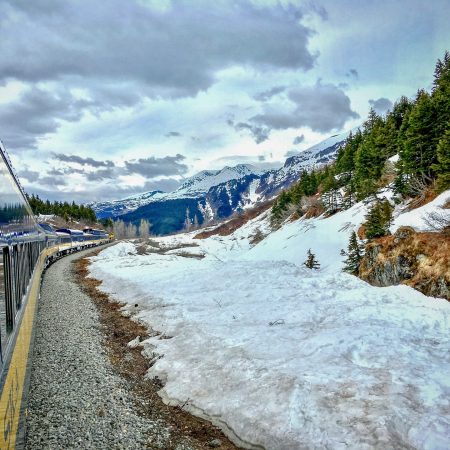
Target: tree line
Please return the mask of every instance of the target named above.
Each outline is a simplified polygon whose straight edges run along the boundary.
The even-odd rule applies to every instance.
[[[83,220],[94,223],[97,222],[96,214],[91,207],[83,205],[79,205],[74,202],[70,203],[66,202],[51,202],[48,200],[44,201],[37,195],[32,194],[31,196],[27,194],[27,199],[34,214],[37,215],[41,214],[44,215],[56,215],[62,217],[65,221],[74,220]]]
[[[391,183],[398,199],[417,197],[429,188],[439,192],[450,188],[450,53],[446,52],[442,60],[438,60],[435,68],[433,86],[430,93],[421,88],[413,100],[402,96],[385,116],[378,115],[372,108],[362,127],[349,135],[340,149],[334,163],[322,168],[302,172],[298,182],[280,194],[273,206],[271,213],[272,224],[276,226],[295,211],[302,215],[316,203],[327,215],[351,207],[354,203],[376,194],[379,189]],[[390,162],[395,155],[398,160]]]
[[[279,195],[271,209],[271,223],[275,228],[284,220],[295,212],[300,216],[314,208],[320,213],[331,214],[348,208],[358,201],[370,198],[372,205],[366,216],[365,237],[370,240],[389,234],[394,206],[390,201],[376,197],[379,190],[389,185],[394,190],[394,201],[398,202],[410,198],[424,197],[426,191],[431,190],[438,193],[450,188],[450,54],[447,50],[442,60],[437,60],[431,92],[420,89],[413,100],[402,96],[383,117],[371,109],[367,119],[357,131],[349,135],[340,149],[335,162],[325,167],[302,172],[299,181]],[[346,257],[344,268],[347,272],[356,274],[364,254],[364,248],[353,231],[346,251],[342,250],[341,254]],[[311,266],[314,255],[308,254],[307,267]]]

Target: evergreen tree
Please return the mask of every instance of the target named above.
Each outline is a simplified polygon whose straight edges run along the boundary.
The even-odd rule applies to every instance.
[[[304,263],[305,266],[310,269],[316,269],[316,270],[320,268],[320,265],[315,256],[311,251],[311,249],[309,249],[307,253],[307,258],[305,262]]]
[[[411,178],[427,179],[433,176],[432,165],[437,163],[436,152],[437,140],[434,131],[436,120],[436,112],[430,95],[423,90],[418,93],[415,105],[408,116],[408,121],[404,135],[403,147],[400,151],[400,161],[401,172],[408,175]]]
[[[448,128],[450,121],[450,53],[446,51],[443,60],[439,59],[436,64],[434,75],[432,98],[433,103],[436,113],[436,120],[434,124],[434,133],[438,139],[442,138]]]
[[[341,253],[343,256],[347,256],[347,258],[344,262],[344,268],[343,270],[349,273],[353,274],[357,274],[359,269],[360,263],[363,257],[363,247],[358,243],[357,234],[353,231],[350,238],[347,251],[342,250]]]
[[[372,206],[366,217],[366,238],[371,239],[379,237],[384,236],[389,233],[389,227],[392,221],[392,207],[388,200],[378,201]]]
[[[443,191],[450,188],[450,123],[447,131],[440,140],[437,149],[437,162],[434,166],[434,170],[436,171],[437,175],[437,186],[439,191]]]
[[[358,193],[358,199],[362,199],[376,192],[377,188],[377,182],[381,175],[386,157],[386,148],[384,128],[384,123],[382,118],[372,109],[369,114],[368,118],[364,124],[363,131],[362,140],[357,150],[355,157],[355,181]]]

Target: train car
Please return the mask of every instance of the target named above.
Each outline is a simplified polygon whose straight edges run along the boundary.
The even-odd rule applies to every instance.
[[[91,234],[101,239],[107,239],[111,240],[110,237],[110,236],[106,231],[92,228],[85,228],[83,232]]]
[[[0,141],[0,431],[0,449],[22,448],[24,439],[24,422],[30,370],[30,352],[32,348],[33,325],[39,296],[41,276],[48,264],[58,258],[73,251],[109,242],[108,238],[96,234],[92,240],[79,230],[68,232],[56,231],[51,227],[37,223],[5,150]]]
[[[39,225],[41,227],[45,234],[46,244],[47,247],[51,247],[57,244],[58,240],[58,237],[55,230],[54,229],[50,224],[40,222]]]

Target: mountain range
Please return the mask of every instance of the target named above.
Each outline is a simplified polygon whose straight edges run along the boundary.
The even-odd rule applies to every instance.
[[[152,233],[159,235],[180,231],[184,227],[187,214],[192,223],[195,219],[200,224],[227,218],[233,214],[270,199],[296,181],[302,171],[322,166],[334,160],[341,145],[350,132],[335,135],[304,151],[287,159],[281,168],[263,171],[249,164],[242,164],[232,167],[227,166],[220,170],[204,170],[185,180],[179,188],[172,192],[152,191],[113,201],[91,203],[92,207],[100,219],[110,217],[114,219],[120,217],[123,221],[137,223],[143,218],[148,219],[152,225]]]

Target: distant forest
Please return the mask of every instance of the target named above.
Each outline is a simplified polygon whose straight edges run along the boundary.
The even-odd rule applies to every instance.
[[[32,210],[35,215],[56,215],[61,217],[67,221],[71,219],[74,220],[84,220],[90,222],[97,222],[96,214],[92,208],[84,205],[79,205],[74,202],[70,203],[66,202],[59,202],[57,201],[53,202],[41,200],[38,195],[31,194],[31,196],[27,195],[27,198]]]

